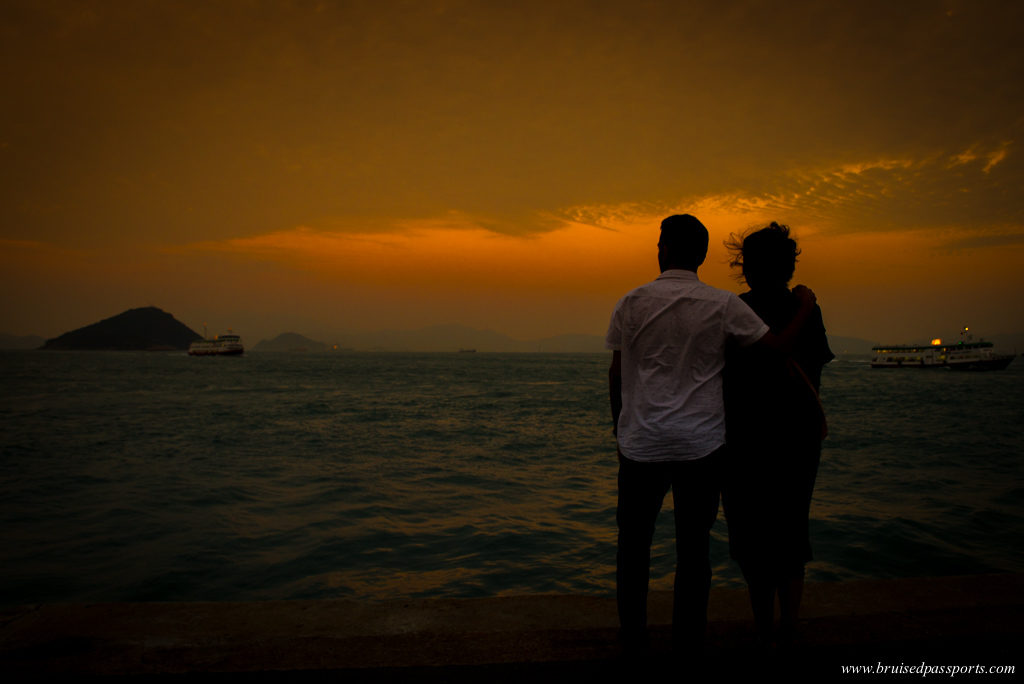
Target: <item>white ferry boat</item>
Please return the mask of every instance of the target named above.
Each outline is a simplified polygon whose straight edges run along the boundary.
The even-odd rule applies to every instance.
[[[908,346],[881,346],[872,348],[874,356],[871,362],[871,368],[945,368],[953,370],[1004,370],[1014,358],[1014,354],[995,354],[993,343],[984,340],[974,341],[965,327],[961,333],[961,341],[954,344],[943,344],[941,339],[933,340],[930,345]]]
[[[194,342],[189,346],[188,355],[241,355],[244,351],[244,347],[241,339],[239,335],[235,334],[229,330],[227,334],[220,335],[210,339]]]

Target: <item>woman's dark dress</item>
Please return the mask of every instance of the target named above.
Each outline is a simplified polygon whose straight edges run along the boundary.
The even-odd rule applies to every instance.
[[[729,530],[730,554],[748,572],[754,570],[788,571],[800,569],[811,557],[808,526],[809,508],[820,456],[824,419],[817,397],[822,367],[834,357],[828,345],[820,310],[817,305],[798,335],[791,358],[786,359],[771,351],[754,348],[731,350],[724,373],[729,459],[722,493]],[[751,291],[740,296],[777,334],[782,332],[798,311],[799,301],[788,289],[781,289],[768,293]]]

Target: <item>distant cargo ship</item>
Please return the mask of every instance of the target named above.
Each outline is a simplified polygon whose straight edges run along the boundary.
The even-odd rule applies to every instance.
[[[235,334],[229,330],[227,334],[220,335],[210,339],[194,342],[189,346],[188,355],[240,355],[244,353],[244,347],[241,339],[239,335]]]
[[[871,363],[871,368],[947,368],[953,370],[1001,370],[1006,368],[1014,358],[1014,354],[995,354],[993,343],[984,340],[974,341],[969,334],[969,330],[966,326],[961,332],[961,341],[954,344],[943,344],[940,339],[933,340],[930,345],[908,346],[885,346],[873,347],[874,357]]]

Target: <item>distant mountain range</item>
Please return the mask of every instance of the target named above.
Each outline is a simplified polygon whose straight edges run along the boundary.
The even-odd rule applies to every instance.
[[[869,341],[859,338],[828,335],[829,346],[835,355],[864,355],[871,354],[871,350],[873,346],[877,346],[878,343]]]
[[[532,340],[518,340],[490,330],[481,330],[454,324],[431,326],[416,330],[397,330],[356,333],[341,336],[336,344],[341,349],[372,351],[412,351],[449,352],[470,349],[481,352],[598,352],[604,349],[602,337],[590,335],[565,335]]]
[[[606,351],[602,335],[571,334],[532,340],[518,340],[490,330],[481,330],[459,325],[449,324],[432,326],[416,330],[380,331],[351,334],[340,337],[335,345],[337,349],[351,351],[409,351],[448,352],[470,349],[483,352],[600,353]],[[871,353],[871,347],[878,343],[851,337],[829,336],[830,346],[836,354],[862,355]],[[295,348],[307,347],[309,351],[313,351],[312,345],[321,344],[294,333],[286,333],[273,340],[275,347],[265,346],[272,343],[261,342],[253,351],[289,351],[276,342],[284,338]],[[332,345],[322,344],[323,351],[331,349]]]
[[[41,348],[45,350],[143,350],[147,351],[186,350],[192,342],[203,338],[169,314],[156,307],[144,307],[129,310],[98,322],[63,334],[58,337],[46,341]]]
[[[490,330],[482,330],[455,324],[445,324],[410,330],[392,330],[344,334],[328,344],[293,332],[284,333],[270,340],[262,340],[248,350],[255,352],[325,352],[333,349],[345,351],[399,351],[452,352],[463,350],[486,352],[500,352],[597,353],[605,351],[603,335],[570,334],[531,340],[518,340]],[[48,340],[33,336],[0,335],[0,349],[32,349],[186,350],[191,342],[202,339],[197,333],[178,321],[170,314],[155,307],[146,307],[129,310],[118,315]],[[866,355],[879,343],[855,337],[829,336],[830,346],[836,354]],[[986,337],[1001,349],[1011,352],[1024,350],[1024,335],[1010,334]]]
[[[604,350],[603,337],[591,335],[566,335],[526,341],[518,340],[490,330],[481,330],[454,324],[432,326],[414,330],[396,330],[354,333],[340,336],[333,344],[320,342],[296,333],[284,333],[271,340],[262,340],[252,348],[252,352],[312,352],[336,350],[345,351],[452,352],[463,350],[487,352],[599,352]]]
[[[271,340],[262,340],[250,349],[254,352],[287,352],[292,353],[315,352],[324,352],[330,349],[327,344],[313,340],[297,333],[283,333]]]
[[[45,342],[45,338],[33,335],[25,336],[19,336],[0,333],[0,349],[5,350],[22,350],[37,349]]]

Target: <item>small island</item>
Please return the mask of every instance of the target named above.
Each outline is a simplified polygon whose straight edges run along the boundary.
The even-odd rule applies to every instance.
[[[117,350],[160,351],[187,350],[192,342],[202,340],[201,336],[163,310],[153,306],[132,309],[90,325],[63,334],[47,341],[39,348],[43,350]]]

